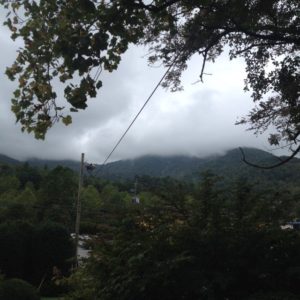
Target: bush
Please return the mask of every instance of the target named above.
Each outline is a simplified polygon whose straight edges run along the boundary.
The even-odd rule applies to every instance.
[[[20,279],[8,279],[10,280],[5,280],[0,283],[0,300],[40,300],[40,298],[35,288],[27,282]]]

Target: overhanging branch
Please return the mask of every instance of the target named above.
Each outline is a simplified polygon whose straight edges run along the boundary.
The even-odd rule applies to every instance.
[[[256,168],[263,169],[272,169],[280,166],[283,165],[293,159],[300,151],[300,145],[299,145],[288,158],[285,159],[280,161],[279,163],[267,166],[264,166],[253,163],[248,161],[246,158],[244,151],[240,146],[239,149],[242,155],[242,161],[248,165]]]

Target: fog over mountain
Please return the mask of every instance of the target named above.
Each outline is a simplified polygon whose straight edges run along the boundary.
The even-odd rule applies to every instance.
[[[271,170],[265,170],[251,167],[243,162],[241,153],[239,149],[232,149],[221,155],[214,155],[203,158],[188,156],[164,156],[148,155],[133,159],[121,160],[108,163],[105,165],[93,165],[93,169],[88,168],[89,164],[85,163],[84,176],[92,176],[119,181],[128,180],[133,180],[147,176],[155,178],[164,177],[170,177],[181,180],[197,180],[201,177],[203,173],[208,171],[220,176],[225,180],[234,180],[241,178],[254,182],[260,181],[260,179],[272,182],[288,184],[296,180],[300,180],[299,169],[300,160],[296,158],[282,166]],[[59,166],[70,168],[79,173],[80,165],[80,161],[70,160],[51,160],[31,159],[25,162],[33,167],[42,168],[46,166],[49,170]],[[254,148],[243,148],[248,161],[263,166],[268,166],[278,162],[278,157],[264,151]],[[4,155],[0,155],[0,164],[18,165],[22,166],[24,162],[18,161]]]

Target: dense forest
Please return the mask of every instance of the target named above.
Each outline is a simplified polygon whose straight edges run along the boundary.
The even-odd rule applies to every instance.
[[[262,177],[254,181],[237,172],[229,182],[224,176],[208,171],[200,174],[197,180],[188,181],[167,177],[140,176],[133,180],[110,181],[85,173],[81,195],[82,209],[80,232],[89,236],[84,247],[90,249],[90,257],[82,260],[77,269],[75,263],[75,245],[70,233],[74,232],[78,181],[78,173],[66,167],[58,166],[54,168],[36,167],[25,164],[2,164],[0,175],[0,299],[19,299],[9,293],[14,293],[29,294],[28,299],[38,299],[39,295],[46,296],[62,296],[66,299],[118,299],[122,300],[149,299],[213,299],[300,299],[300,237],[298,231],[290,228],[284,229],[289,222],[297,220],[300,214],[300,197],[299,181],[295,180],[285,185],[280,178],[273,178],[273,183]]]

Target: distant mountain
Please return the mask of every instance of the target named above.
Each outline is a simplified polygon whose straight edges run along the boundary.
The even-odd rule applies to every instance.
[[[0,155],[0,163],[5,164],[16,165],[20,163],[21,162],[17,160],[9,157],[5,155],[1,154]]]
[[[167,177],[171,177],[179,179],[191,180],[197,178],[203,172],[209,170],[216,174],[225,178],[244,177],[251,178],[257,180],[261,178],[265,180],[286,182],[300,180],[300,159],[294,159],[289,163],[281,167],[271,170],[263,170],[251,167],[242,162],[239,149],[233,149],[222,155],[216,155],[204,158],[181,156],[144,156],[139,158],[127,160],[122,160],[110,163],[104,166],[96,165],[96,169],[91,173],[104,178],[116,180],[125,179],[132,179],[136,176]],[[245,148],[244,150],[247,160],[260,165],[269,165],[278,162],[278,157],[264,151],[253,148]],[[55,161],[53,160],[46,160],[32,159],[27,161],[31,166],[53,168],[59,165],[65,166],[77,171],[79,170],[79,162],[68,160]],[[0,163],[12,164],[23,163],[2,155],[0,158]]]
[[[130,160],[122,160],[108,164],[101,169],[103,170],[97,173],[106,178],[115,179],[133,178],[136,176],[148,175],[154,177],[164,177],[169,176],[174,178],[190,180],[198,177],[202,173],[209,170],[218,175],[226,178],[239,177],[244,177],[256,179],[263,178],[271,181],[275,181],[279,180],[283,181],[300,179],[300,175],[298,171],[300,167],[300,159],[295,159],[286,165],[270,170],[264,170],[251,167],[245,164],[242,160],[240,149],[233,149],[222,155],[217,155],[204,158],[181,156],[162,157],[160,156],[146,156]],[[278,157],[261,150],[253,148],[245,148],[244,150],[247,160],[263,166],[271,165],[278,162]]]
[[[21,165],[25,163],[27,163],[31,166],[41,168],[46,166],[50,169],[52,169],[58,166],[62,166],[67,167],[76,171],[79,170],[80,163],[76,161],[70,160],[46,160],[33,158],[25,161],[22,161],[11,158],[5,155],[0,154],[0,166],[1,164],[12,165]]]
[[[32,159],[28,159],[30,160],[25,161],[29,163],[29,165],[37,167],[43,167],[47,166],[50,169],[52,169],[56,167],[57,166],[62,166],[67,167],[76,171],[78,171],[80,166],[80,164],[78,161],[68,160],[48,160]]]

